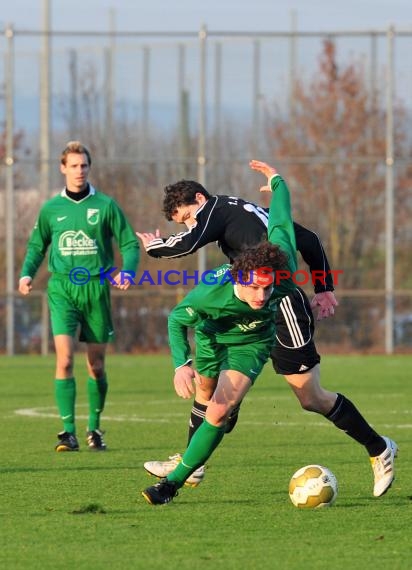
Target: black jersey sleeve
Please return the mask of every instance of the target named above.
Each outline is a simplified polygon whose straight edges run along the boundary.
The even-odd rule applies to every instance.
[[[312,280],[314,284],[314,289],[315,293],[334,290],[334,285],[329,263],[321,241],[318,235],[314,232],[295,222],[294,223],[296,242],[296,246],[306,264],[307,264],[312,275]]]
[[[149,255],[156,258],[173,258],[185,256],[193,253],[202,247],[219,239],[222,231],[222,224],[218,217],[215,213],[218,197],[213,197],[206,202],[198,212],[196,216],[198,223],[186,231],[171,235],[166,238],[155,238],[147,245],[146,250]]]

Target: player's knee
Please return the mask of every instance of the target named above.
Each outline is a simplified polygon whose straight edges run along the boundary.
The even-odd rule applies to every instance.
[[[230,409],[225,409],[220,405],[219,408],[215,408],[211,405],[209,405],[206,412],[205,418],[210,424],[217,426],[226,426],[230,413]]]
[[[73,356],[68,355],[63,357],[59,357],[57,360],[56,367],[59,372],[58,375],[65,378],[69,377],[73,374],[73,370],[74,362]]]
[[[197,386],[196,384],[195,393],[195,399],[200,402],[206,405],[208,405],[209,402],[213,394],[213,390],[203,389],[199,388],[198,384]]]
[[[89,371],[94,378],[99,379],[103,378],[105,374],[104,363],[103,361],[99,360],[96,361],[89,364],[91,365],[89,366],[90,370]]]
[[[297,396],[302,409],[306,411],[310,411],[312,412],[316,411],[316,400],[311,394],[303,393],[298,393]]]
[[[326,391],[318,391],[314,392],[302,392],[297,394],[298,399],[302,408],[306,411],[308,411],[321,414],[325,414],[330,409],[333,402],[330,397],[330,393]]]

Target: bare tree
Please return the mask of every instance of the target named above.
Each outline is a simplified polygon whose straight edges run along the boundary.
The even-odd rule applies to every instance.
[[[297,79],[294,89],[294,121],[289,121],[276,108],[267,119],[267,134],[270,151],[276,164],[284,160],[287,166],[285,174],[294,196],[293,206],[295,219],[318,230],[326,245],[332,266],[343,271],[339,284],[347,289],[381,288],[383,284],[384,266],[385,150],[385,113],[379,101],[379,93],[371,93],[368,87],[367,76],[361,63],[338,64],[335,44],[329,39],[324,42],[318,66],[309,85]],[[356,341],[361,318],[368,322],[370,331],[362,337],[366,345],[371,342],[373,326],[371,319],[372,312],[378,320],[380,314],[371,308],[362,317],[358,308],[368,304],[362,300],[358,305],[348,302],[344,312],[349,331]],[[407,140],[404,130],[404,111],[398,102],[395,111],[395,156],[405,152]],[[371,307],[377,303],[373,299]]]

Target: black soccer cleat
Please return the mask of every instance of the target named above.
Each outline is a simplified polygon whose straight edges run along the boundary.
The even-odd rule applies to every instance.
[[[60,432],[57,436],[59,440],[55,447],[55,452],[75,451],[79,451],[79,446],[78,441],[74,433],[64,432]]]
[[[103,439],[103,432],[97,429],[93,430],[87,432],[87,443],[90,451],[106,451],[107,447]]]
[[[176,482],[169,481],[165,478],[158,483],[145,489],[142,493],[143,496],[148,503],[152,505],[164,505],[172,501],[174,497],[178,495],[178,487]]]

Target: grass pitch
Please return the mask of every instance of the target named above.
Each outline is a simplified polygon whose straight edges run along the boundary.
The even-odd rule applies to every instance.
[[[342,392],[355,403],[380,433],[394,438],[400,447],[396,480],[386,496],[376,500],[372,495],[372,473],[365,450],[320,416],[304,412],[282,378],[274,375],[269,364],[243,403],[239,422],[234,432],[228,435],[210,459],[204,482],[196,489],[183,488],[173,503],[164,507],[149,507],[139,492],[154,481],[142,468],[144,460],[164,458],[185,448],[190,401],[180,400],[173,391],[172,366],[168,356],[108,356],[109,392],[103,424],[109,449],[105,454],[88,452],[84,441],[87,417],[84,357],[80,353],[76,358],[78,433],[81,445],[80,453],[54,453],[53,448],[61,426],[56,412],[53,393],[54,357],[0,357],[0,449],[1,493],[0,565],[4,570],[35,569],[151,569],[186,570],[204,569],[357,570],[378,569],[405,570],[411,568],[412,552],[410,533],[412,518],[411,482],[412,422],[411,356],[383,356],[323,357],[322,376],[324,387]],[[292,506],[288,496],[288,480],[298,467],[316,462],[330,467],[339,481],[339,494],[334,507],[320,510],[299,510]]]

